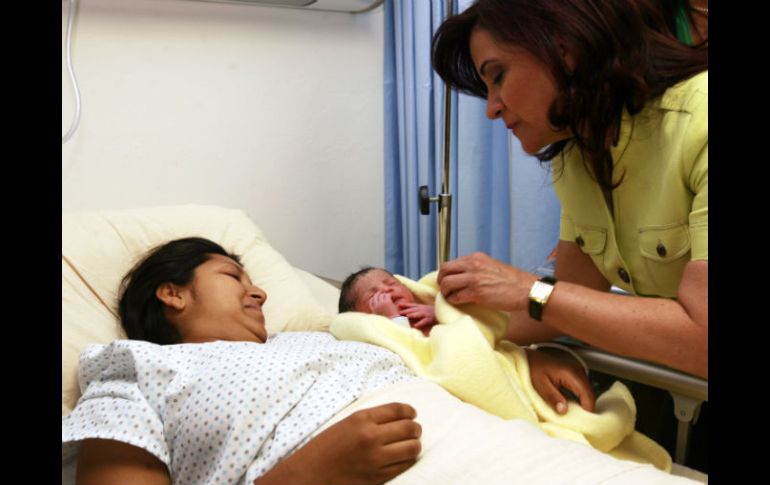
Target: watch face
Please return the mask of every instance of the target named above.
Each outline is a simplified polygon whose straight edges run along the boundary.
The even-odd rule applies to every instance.
[[[533,285],[530,294],[530,298],[537,301],[541,303],[545,303],[545,301],[548,297],[554,286],[538,281]]]

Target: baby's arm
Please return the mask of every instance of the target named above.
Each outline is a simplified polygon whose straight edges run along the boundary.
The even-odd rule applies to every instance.
[[[390,318],[394,318],[399,316],[400,314],[398,307],[393,302],[389,293],[381,291],[379,291],[370,298],[368,303],[371,313],[383,316]]]
[[[409,303],[401,304],[400,314],[409,318],[410,324],[413,327],[423,332],[423,334],[427,336],[430,332],[431,328],[438,323],[435,314],[435,310],[432,305]]]

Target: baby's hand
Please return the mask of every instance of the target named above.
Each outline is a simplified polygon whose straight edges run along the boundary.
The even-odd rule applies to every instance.
[[[398,308],[392,300],[390,293],[379,291],[372,296],[369,301],[369,307],[372,313],[391,318],[399,316],[399,312]]]
[[[431,328],[439,322],[436,320],[434,307],[430,305],[411,303],[406,303],[401,306],[400,315],[408,317],[411,326],[421,331],[425,336],[429,335]]]

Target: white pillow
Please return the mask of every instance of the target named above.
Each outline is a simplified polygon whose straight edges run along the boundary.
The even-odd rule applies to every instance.
[[[269,294],[264,310],[269,335],[280,331],[327,330],[332,314],[315,299],[308,286],[284,257],[271,247],[264,235],[243,211],[210,206],[185,205],[131,210],[66,214],[62,215],[62,416],[70,412],[80,395],[77,379],[77,366],[80,352],[88,343],[106,343],[125,336],[117,320],[117,301],[120,283],[124,275],[150,249],[173,239],[191,236],[205,237],[220,244],[228,251],[240,256],[245,269],[254,283]]]

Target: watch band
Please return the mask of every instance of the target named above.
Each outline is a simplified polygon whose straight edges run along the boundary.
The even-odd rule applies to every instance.
[[[535,282],[532,287],[529,294],[529,304],[528,308],[530,317],[541,322],[542,318],[542,313],[545,306],[557,280],[551,276],[546,276]]]

